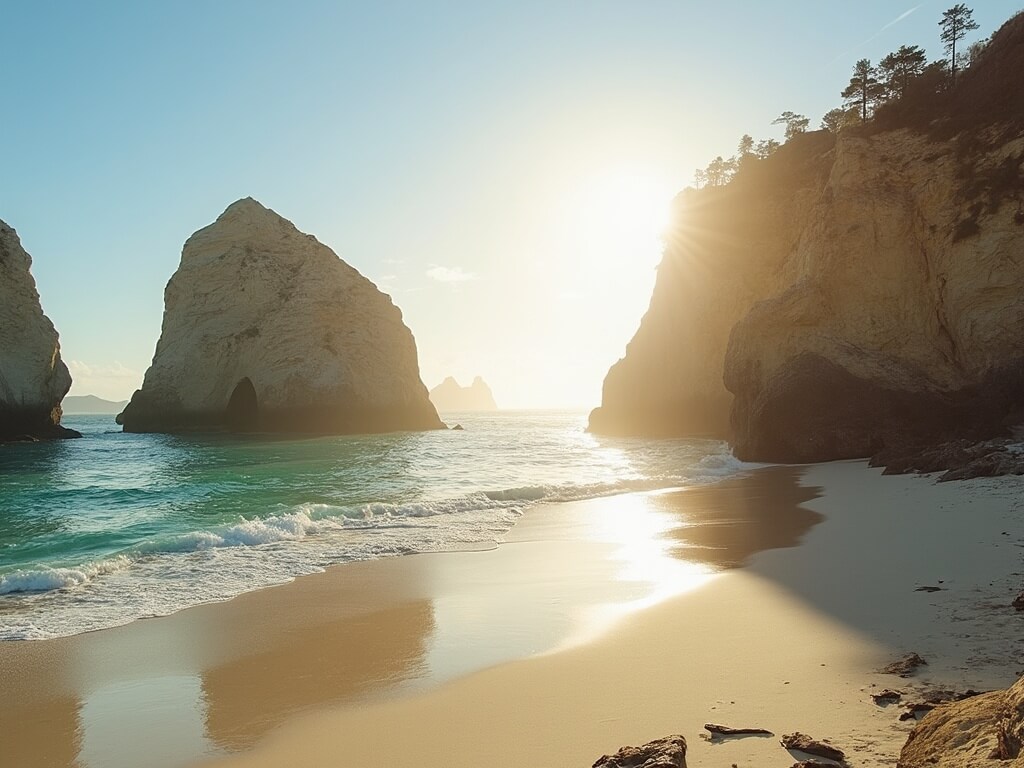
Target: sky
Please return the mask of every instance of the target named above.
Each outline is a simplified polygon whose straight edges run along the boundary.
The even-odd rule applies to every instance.
[[[184,0],[168,3],[1,0],[5,33],[0,52],[0,86],[6,110],[0,125],[0,218],[16,229],[30,255],[44,309],[57,328],[77,393],[126,400],[140,384],[159,337],[165,284],[177,267],[183,242],[237,199],[250,195],[316,237],[394,298],[417,341],[422,380],[430,388],[451,374],[464,384],[482,375],[501,407],[589,407],[599,404],[602,377],[623,352],[649,302],[659,255],[658,233],[670,201],[714,155],[731,156],[741,135],[782,138],[772,120],[785,110],[806,114],[816,128],[823,113],[837,105],[857,58],[876,60],[903,44],[919,44],[935,59],[942,55],[938,19],[952,1],[708,1],[347,3],[335,1]],[[1021,0],[971,3],[980,28],[967,42],[987,36],[1024,4]]]

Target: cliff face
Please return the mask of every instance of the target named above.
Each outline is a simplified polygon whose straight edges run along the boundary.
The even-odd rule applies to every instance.
[[[15,231],[0,220],[0,441],[22,438],[39,439],[77,437],[79,433],[60,427],[61,401],[71,385],[71,376],[60,356],[58,335],[53,325],[43,312],[35,283],[30,271],[31,259],[22,247]]]
[[[484,380],[478,376],[473,379],[471,386],[463,387],[452,377],[447,377],[442,383],[430,390],[429,396],[431,401],[438,411],[491,411],[497,409],[491,390]]]
[[[416,342],[390,298],[313,237],[299,232],[291,223],[248,197],[231,205],[214,223],[190,236],[183,249],[180,266],[167,285],[162,333],[144,382],[118,419],[127,432],[213,430],[342,433],[429,429],[442,427],[419,376]]]
[[[998,433],[1021,416],[1024,403],[1024,222],[1015,193],[983,201],[983,210],[974,213],[979,200],[965,195],[965,173],[982,178],[998,176],[1005,168],[1024,179],[1024,137],[1002,142],[968,158],[957,157],[957,147],[902,130],[867,138],[839,137],[830,176],[788,258],[794,266],[791,282],[751,308],[732,330],[724,367],[724,384],[735,396],[732,418],[736,455],[747,459],[802,462],[866,456],[899,443],[927,442],[955,436],[983,437]]]
[[[820,133],[797,136],[766,161],[747,161],[730,184],[683,195],[649,310],[622,360],[607,374],[602,405],[590,416],[593,431],[658,436],[714,432],[731,436],[737,457],[748,460],[805,462],[857,457],[957,437],[977,439],[999,435],[1024,420],[1024,126],[1014,115],[1024,114],[1024,96],[1011,63],[1024,55],[1024,15],[1009,21],[952,93],[932,94],[902,111],[889,111],[879,123],[831,137]]]
[[[786,263],[793,243],[807,224],[811,201],[818,198],[827,179],[833,138],[827,134],[816,133],[798,137],[766,160],[746,163],[730,186],[685,192],[674,200],[672,223],[649,308],[622,358],[611,368],[604,381],[602,405],[591,413],[590,430],[603,434],[665,436],[704,434],[726,437],[732,397],[721,382],[728,333],[754,303],[791,279],[792,265]]]

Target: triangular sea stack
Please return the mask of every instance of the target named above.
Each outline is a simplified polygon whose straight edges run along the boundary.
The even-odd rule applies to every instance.
[[[40,439],[80,437],[80,433],[60,427],[61,410],[60,403],[72,384],[68,369],[61,359],[58,335],[52,323],[43,312],[35,283],[30,271],[32,259],[23,248],[15,231],[0,220],[0,441],[23,439]]]
[[[389,297],[315,238],[298,231],[293,224],[249,197],[231,204],[214,223],[190,236],[183,249],[180,265],[166,287],[163,324],[155,355],[142,385],[117,420],[128,432],[169,432],[226,430],[334,434],[430,429],[443,427],[420,379],[415,339]]]

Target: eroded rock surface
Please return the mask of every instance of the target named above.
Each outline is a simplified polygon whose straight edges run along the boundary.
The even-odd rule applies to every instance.
[[[953,703],[938,706],[928,713],[912,731],[898,761],[897,768],[974,768],[989,765],[1005,768],[1024,768],[1024,678],[1007,690],[982,694]]]
[[[214,223],[190,236],[183,249],[180,265],[166,287],[163,326],[152,364],[142,385],[118,419],[126,431],[171,432],[218,429],[331,434],[442,428],[420,379],[415,341],[391,299],[328,248],[255,200],[247,198],[232,204]]]
[[[592,768],[686,768],[685,756],[687,747],[685,739],[682,735],[672,735],[649,742],[639,747],[627,746],[621,748],[613,755],[604,755],[593,764]]]
[[[61,358],[58,335],[52,323],[43,312],[35,282],[30,272],[31,260],[14,229],[0,220],[0,441],[24,439],[33,440],[81,436],[77,432],[61,427],[61,401],[71,386],[71,375]]]

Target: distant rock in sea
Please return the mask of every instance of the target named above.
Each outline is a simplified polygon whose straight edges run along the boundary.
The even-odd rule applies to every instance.
[[[231,204],[213,224],[191,235],[183,248],[180,265],[166,287],[163,326],[154,357],[142,384],[118,419],[127,432],[256,431],[326,434],[360,433],[443,428],[420,377],[415,339],[390,298],[328,248],[255,200],[247,198]]]
[[[114,415],[120,413],[128,403],[128,401],[109,401],[93,395],[69,396],[63,398],[62,407],[64,414],[69,415],[73,414],[82,415]]]
[[[742,163],[730,183],[681,194],[649,309],[622,359],[607,373],[601,406],[590,415],[594,432],[656,436],[710,433],[732,439],[736,456],[744,460],[801,463],[860,457],[959,438],[977,440],[1004,435],[1024,420],[1024,147],[1018,115],[1024,115],[1024,92],[1015,86],[1024,58],[1024,15],[1006,23],[956,85],[956,98],[930,95],[926,110],[884,113],[858,129],[797,134],[770,157]]]
[[[463,387],[452,377],[447,377],[443,382],[432,389],[429,394],[430,399],[438,411],[489,411],[496,410],[497,406],[489,387],[481,377],[477,376],[469,386]]]
[[[31,273],[31,258],[23,248],[15,230],[0,220],[0,441],[24,439],[30,440],[79,437],[80,433],[59,426],[62,413],[60,402],[73,383],[68,369],[61,359],[58,335],[52,323],[43,312],[34,280]]]

